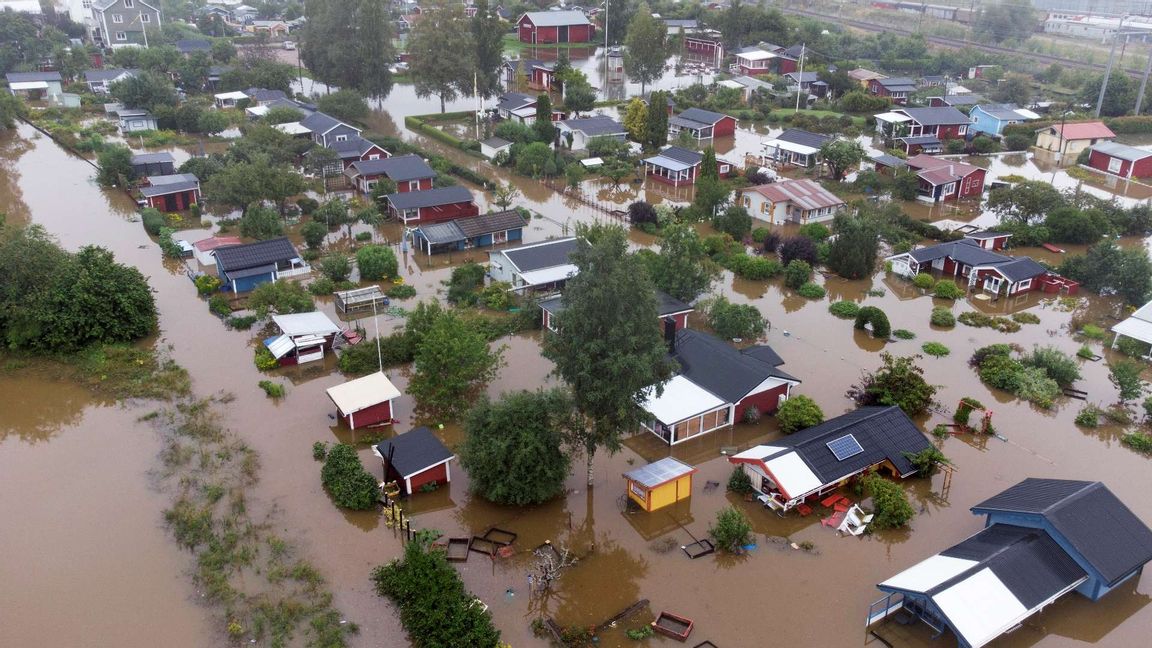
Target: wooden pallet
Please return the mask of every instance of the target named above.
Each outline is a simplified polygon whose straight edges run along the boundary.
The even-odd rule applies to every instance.
[[[713,553],[715,550],[713,543],[706,539],[702,539],[693,543],[683,546],[682,549],[689,558],[694,559]]]
[[[479,536],[473,536],[469,544],[469,551],[483,554],[490,557],[494,557],[499,547],[496,543]]]
[[[454,562],[467,562],[470,553],[471,539],[464,537],[448,538],[445,550],[447,560]]]
[[[513,544],[518,536],[516,533],[495,527],[490,527],[481,537],[497,545],[505,546]]]
[[[682,642],[686,641],[692,630],[694,625],[693,621],[687,618],[665,611],[661,611],[657,618],[651,624],[654,631]]]

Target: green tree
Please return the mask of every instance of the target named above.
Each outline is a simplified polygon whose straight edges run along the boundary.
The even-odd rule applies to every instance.
[[[366,510],[374,507],[380,495],[376,479],[363,467],[354,446],[338,442],[328,453],[321,471],[322,484],[338,507],[356,510]]]
[[[1144,382],[1141,377],[1142,371],[1142,365],[1134,360],[1121,359],[1109,365],[1109,380],[1118,390],[1119,402],[1123,404],[1136,399],[1142,395],[1144,388]]]
[[[824,414],[815,401],[803,395],[789,397],[777,410],[776,417],[782,433],[789,434],[814,426],[824,422]]]
[[[830,243],[827,265],[834,272],[847,279],[858,279],[870,276],[875,270],[879,244],[879,227],[872,219],[861,217],[850,217],[840,213],[835,218],[833,225],[837,237]]]
[[[1059,268],[1059,274],[1080,282],[1085,289],[1098,293],[1115,292],[1133,306],[1143,305],[1152,293],[1152,263],[1144,247],[1121,249],[1112,241],[1105,240],[1093,246],[1083,255],[1076,255],[1066,258]]]
[[[667,144],[669,126],[667,109],[668,93],[664,91],[655,91],[650,95],[649,100],[650,105],[647,111],[644,122],[645,134],[643,144],[646,149],[652,151],[659,150]]]
[[[825,164],[828,168],[833,180],[838,182],[842,180],[849,170],[858,165],[865,157],[865,152],[860,144],[854,140],[838,139],[833,139],[822,145],[820,151]]]
[[[1101,116],[1123,116],[1134,107],[1137,91],[1136,82],[1130,77],[1116,69],[1109,79],[1101,109]],[[1080,101],[1094,108],[1099,100],[1099,93],[1104,76],[1102,74],[1086,79],[1078,95]]]
[[[812,269],[808,262],[798,259],[794,259],[787,264],[784,269],[784,285],[795,290],[811,280],[812,274]]]
[[[241,210],[242,216],[253,204],[266,200],[274,202],[283,216],[288,199],[305,191],[307,186],[302,177],[289,167],[270,164],[268,158],[258,155],[250,162],[240,162],[228,164],[208,180],[204,187],[204,192],[215,202]]]
[[[317,268],[326,278],[335,283],[340,283],[346,281],[351,274],[352,270],[352,265],[351,260],[347,255],[337,252],[333,252],[322,258],[316,265]]]
[[[712,218],[712,226],[718,231],[729,235],[736,240],[741,240],[752,231],[753,218],[743,206],[737,205],[730,205],[729,207]]]
[[[297,109],[284,106],[271,107],[260,119],[261,123],[271,126],[280,124],[298,122],[304,117]]]
[[[577,410],[583,419],[576,425],[573,440],[585,451],[589,486],[593,481],[593,461],[597,449],[607,449],[611,454],[621,447],[621,435],[636,430],[643,416],[640,405],[653,385],[659,390],[671,372],[665,358],[666,350],[658,327],[654,325],[657,317],[655,290],[638,257],[628,253],[627,232],[616,226],[579,227],[581,237],[569,258],[579,271],[568,281],[564,294],[565,311],[557,318],[562,334],[545,336],[543,354],[556,365],[555,373],[569,385]],[[619,304],[628,304],[630,308],[619,308]]]
[[[606,10],[606,22],[607,40],[612,45],[618,45],[624,42],[630,25],[638,9],[635,0],[620,0],[607,3]]]
[[[283,228],[280,218],[274,210],[259,206],[255,206],[245,211],[240,220],[239,227],[241,236],[262,240],[274,238],[283,235]]]
[[[487,0],[477,0],[475,4],[476,13],[470,22],[472,42],[475,51],[473,57],[476,73],[477,90],[481,96],[488,97],[497,95],[501,90],[500,71],[504,61],[503,56],[504,48],[503,39],[506,29],[494,6]]]
[[[132,153],[128,146],[114,145],[105,148],[99,155],[97,159],[98,170],[97,181],[104,186],[120,186],[134,179],[135,175],[131,161]]]
[[[220,90],[225,91],[241,90],[252,87],[280,90],[289,95],[292,95],[292,82],[296,79],[297,71],[295,66],[280,63],[275,60],[251,57],[253,50],[249,50],[249,56],[232,65],[230,70],[222,76]]]
[[[321,247],[328,233],[328,228],[322,223],[315,220],[311,220],[300,227],[300,233],[309,249],[317,250]]]
[[[741,511],[733,507],[728,506],[718,512],[715,524],[709,527],[709,533],[716,541],[717,547],[730,553],[736,553],[744,546],[752,542],[753,534],[753,529],[751,524]]]
[[[109,93],[120,102],[129,107],[152,111],[161,106],[175,106],[177,102],[176,92],[170,80],[157,74],[149,72],[143,72],[111,84],[109,88]]]
[[[1031,6],[1026,3],[1007,3],[984,6],[980,9],[973,24],[973,33],[977,40],[994,44],[1009,44],[1026,41],[1035,30],[1037,22]]]
[[[718,165],[713,147],[709,146],[704,151],[700,166],[699,179],[704,180],[719,181]]]
[[[937,388],[926,381],[923,376],[923,370],[915,363],[918,356],[896,357],[886,352],[881,354],[882,366],[873,373],[865,373],[860,383],[850,393],[861,406],[871,405],[898,406],[909,416],[916,416],[925,412],[933,403]]]
[[[491,190],[493,203],[498,206],[501,210],[507,210],[521,195],[520,191],[513,183],[501,184],[497,183]]]
[[[198,132],[210,135],[215,135],[227,129],[230,125],[228,118],[223,113],[213,110],[201,112],[196,125]]]
[[[289,314],[315,311],[315,304],[310,294],[301,284],[291,281],[265,282],[255,287],[248,297],[248,307],[254,311],[261,317],[266,316],[270,311],[279,314]]]
[[[993,95],[993,100],[1004,103],[1011,103],[1023,106],[1030,105],[1032,97],[1032,78],[1026,74],[1008,73],[997,85]]]
[[[628,103],[624,118],[623,124],[631,139],[637,142],[642,143],[646,141],[648,114],[648,107],[641,98],[635,97]]]
[[[871,523],[872,528],[881,530],[905,526],[915,515],[915,511],[909,502],[904,490],[898,485],[884,478],[875,472],[870,472],[862,478],[862,484],[866,492],[871,496],[874,509],[874,517]]]
[[[0,93],[0,130],[15,128],[17,118],[23,116],[25,112],[25,108],[20,99],[9,93]]]
[[[316,104],[320,111],[345,121],[355,121],[360,120],[368,116],[370,108],[367,102],[359,92],[349,87],[320,96],[317,100]]]
[[[571,458],[564,448],[567,431],[573,422],[574,406],[570,397],[561,389],[531,392],[525,391],[506,394],[496,403],[482,397],[464,420],[465,440],[458,450],[461,464],[471,477],[471,486],[474,492],[487,500],[500,504],[522,506],[537,504],[553,499],[564,492],[564,484],[571,467]]]
[[[317,79],[332,86],[355,89],[368,96],[382,98],[389,94],[394,83],[389,64],[394,59],[392,19],[387,3],[376,0],[309,0],[305,5],[306,24],[300,34],[302,61]],[[459,50],[455,45],[444,50]]]
[[[657,288],[676,298],[689,303],[708,290],[719,274],[719,269],[709,257],[699,236],[695,229],[686,224],[672,223],[664,228],[660,244],[660,250],[651,263],[650,270],[653,281]]]
[[[1092,244],[1100,240],[1112,228],[1107,216],[1102,210],[1094,209],[1080,210],[1071,206],[1056,208],[1048,213],[1044,221],[1044,225],[1051,233],[1051,240],[1064,243],[1083,244]]]
[[[1029,224],[1033,221],[1045,217],[1049,212],[1066,205],[1065,197],[1049,183],[1038,181],[1024,181],[1011,186],[994,189],[989,193],[987,207],[1009,223]]]
[[[437,0],[415,25],[408,36],[407,49],[411,59],[409,71],[413,79],[417,96],[421,98],[435,96],[440,100],[441,113],[445,112],[445,103],[454,99],[462,92],[471,92],[474,51],[471,32],[463,13],[463,4]]]
[[[445,418],[457,417],[482,393],[487,384],[495,378],[501,365],[502,348],[491,350],[485,337],[451,311],[440,316],[424,334],[415,352],[413,371],[408,390],[416,399],[423,410]]]
[[[357,265],[362,281],[378,281],[386,278],[398,276],[398,261],[391,247],[380,245],[368,245],[357,250],[356,255]]]
[[[654,17],[647,3],[641,2],[629,24],[625,41],[624,64],[625,71],[632,80],[641,83],[641,94],[645,93],[647,84],[659,79],[663,74],[667,55],[667,28],[665,24]]]
[[[567,110],[578,115],[579,113],[589,111],[594,108],[596,100],[596,95],[595,91],[589,84],[586,79],[581,79],[568,82],[565,86],[564,99],[564,105]]]
[[[535,131],[537,141],[550,145],[554,142],[556,134],[556,129],[552,122],[552,105],[550,96],[546,93],[537,96],[536,112],[532,127]]]
[[[767,323],[756,307],[750,304],[732,304],[725,297],[721,296],[713,300],[708,309],[709,324],[718,337],[729,339],[754,339],[760,337],[764,333]]]

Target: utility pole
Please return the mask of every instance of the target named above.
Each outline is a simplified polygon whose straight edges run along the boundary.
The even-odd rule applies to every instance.
[[[1094,114],[1096,118],[1100,117],[1103,103],[1107,87],[1114,64],[1117,43],[1125,21],[1128,16],[1123,16],[1120,20],[1116,31],[1114,35],[1109,57],[1104,77],[1102,81]]]
[[[806,44],[802,44],[801,53],[799,63],[799,75],[797,81],[797,91],[795,111],[797,114],[799,110],[800,98],[803,89],[802,87],[805,53],[806,55]]]
[[[604,43],[605,41],[604,54],[605,62],[603,83],[605,100],[608,98],[607,90],[609,75],[609,32],[608,28],[609,22],[609,0],[605,0],[604,7]]]

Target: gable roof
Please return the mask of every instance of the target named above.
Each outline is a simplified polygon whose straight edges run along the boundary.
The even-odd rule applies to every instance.
[[[134,76],[138,71],[133,69],[107,68],[105,69],[99,69],[85,70],[84,76],[86,83],[113,81],[124,75]]]
[[[869,81],[873,79],[883,79],[887,78],[886,75],[863,68],[857,68],[848,72],[847,75],[851,78],[858,81]]]
[[[340,331],[340,327],[336,324],[324,313],[320,311],[313,311],[301,313],[279,314],[272,316],[272,320],[284,335],[294,337],[314,335],[323,336],[332,335]]]
[[[962,124],[970,124],[970,118],[954,107],[950,106],[935,107],[903,108],[892,111],[905,114],[921,125],[928,126]]]
[[[349,166],[363,175],[371,176],[376,175],[384,175],[396,182],[402,182],[430,178],[434,178],[436,173],[422,158],[414,154],[408,154],[400,156],[371,160],[354,162]]]
[[[981,247],[975,241],[967,239],[961,239],[955,241],[947,242],[911,250],[907,253],[918,263],[926,263],[947,257],[969,266],[993,265],[1007,261],[1013,258]]]
[[[393,384],[382,371],[380,371],[328,388],[325,392],[343,414],[352,414],[384,402],[390,401],[401,396],[401,392]]]
[[[521,228],[525,226],[525,220],[517,210],[511,209],[452,220],[446,222],[423,225],[417,228],[418,232],[433,245],[451,243],[492,233]]]
[[[706,125],[714,125],[728,116],[721,113],[705,110],[698,108],[688,108],[671,119],[679,118],[688,121]]]
[[[502,254],[511,262],[520,273],[525,273],[542,269],[562,266],[570,264],[569,256],[577,247],[577,240],[574,236],[569,238],[557,239],[503,250]]]
[[[676,333],[674,348],[670,356],[680,364],[679,374],[729,403],[737,403],[767,379],[772,378],[799,383],[798,379],[779,369],[779,356],[774,353],[767,355],[749,349],[739,350],[713,335],[689,329],[681,329]]]
[[[928,439],[908,416],[897,406],[869,406],[860,408],[773,442],[774,446],[794,449],[817,477],[827,484],[886,460],[890,461],[901,475],[913,473],[915,469],[904,453],[916,453],[930,446]],[[856,439],[863,451],[839,460],[827,444],[850,434]]]
[[[1111,157],[1132,162],[1144,159],[1152,156],[1152,152],[1142,149],[1114,142],[1101,142],[1092,146],[1091,149]]]
[[[785,179],[773,183],[749,187],[746,191],[753,191],[760,194],[773,203],[782,202],[790,202],[805,211],[835,207],[844,205],[845,201],[826,189],[817,182],[807,179]]]
[[[796,128],[788,128],[773,139],[766,142],[766,145],[773,142],[785,142],[802,146],[811,149],[818,150],[826,143],[834,139],[832,135],[819,134]]]
[[[627,134],[625,128],[618,122],[610,117],[602,115],[596,115],[590,117],[564,120],[559,122],[571,130],[583,132],[588,137],[619,135]]]
[[[181,53],[187,53],[203,51],[206,52],[211,51],[212,46],[210,42],[206,40],[194,39],[182,39],[176,41],[174,45]]]
[[[1015,104],[978,104],[972,110],[977,110],[991,117],[1000,121],[1021,121],[1040,118],[1036,113],[1020,108]]]
[[[384,149],[375,143],[360,136],[356,136],[344,140],[331,143],[327,148],[336,152],[341,159],[357,157],[366,153],[373,148],[377,148]]]
[[[657,301],[657,316],[663,318],[671,315],[694,311],[694,307],[660,290],[655,290]],[[539,301],[538,305],[545,311],[551,314],[561,313],[565,308],[562,294]],[[784,364],[777,355],[775,364]],[[762,347],[770,351],[767,347]]]
[[[286,236],[272,239],[245,244],[218,247],[215,251],[218,266],[226,272],[269,265],[281,261],[288,261],[299,257],[299,253]]]
[[[592,25],[583,11],[573,10],[567,11],[549,11],[527,12],[522,16],[521,21],[526,16],[536,27],[557,26],[584,25]]]
[[[5,75],[8,83],[16,83],[42,81],[46,82],[53,81],[59,82],[63,79],[57,70],[52,72],[10,72]]]
[[[1109,585],[1113,585],[1152,559],[1152,531],[1101,482],[1028,478],[971,508],[976,515],[997,512],[1042,516]]]
[[[1009,261],[1003,262],[995,265],[994,269],[1005,277],[1009,282],[1014,283],[1042,275],[1046,274],[1048,271],[1045,267],[1030,257],[1016,257]]]
[[[529,106],[535,105],[537,99],[526,94],[515,92],[508,92],[501,96],[499,101],[495,107],[499,110],[509,111]],[[510,61],[505,65],[517,63],[519,61]],[[530,65],[531,62],[526,62]]]
[[[352,129],[360,134],[360,129],[350,126],[331,116],[321,112],[317,111],[302,119],[300,123],[314,133],[322,135],[340,126],[344,126]]]
[[[873,78],[878,84],[890,92],[910,92],[916,90],[916,85],[915,80],[905,77],[893,77],[889,78]]]
[[[1054,124],[1038,130],[1051,129],[1053,134],[1061,137],[1065,140],[1094,139],[1105,138],[1114,138],[1116,134],[1100,121],[1086,122],[1059,124]]]
[[[147,153],[135,154],[130,158],[130,162],[133,166],[147,164],[156,164],[168,162],[174,164],[175,160],[171,153],[167,152],[157,152],[155,153]]]
[[[819,77],[817,72],[788,72],[784,76],[794,81],[801,83],[810,83],[818,81]]]
[[[455,457],[448,448],[424,425],[410,431],[379,443],[375,448],[377,454],[387,460],[392,452],[392,467],[405,479],[437,465],[451,460]]]
[[[390,205],[397,210],[416,209],[465,202],[473,202],[472,193],[465,187],[458,185],[450,186],[425,190],[393,193],[385,197]]]
[[[976,166],[948,159],[943,159],[929,155],[919,154],[908,158],[905,162],[907,166],[917,171],[919,176],[937,185],[961,179],[970,175],[984,170]]]
[[[283,100],[287,99],[287,95],[281,90],[252,87],[243,91],[245,95],[254,101],[263,102],[278,100]]]
[[[661,151],[657,157],[665,157],[692,166],[699,164],[703,158],[703,154],[699,152],[677,146],[669,146]]]

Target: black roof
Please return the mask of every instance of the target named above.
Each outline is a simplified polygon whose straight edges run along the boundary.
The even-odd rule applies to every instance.
[[[995,523],[938,555],[977,562],[961,573],[931,588],[931,595],[943,591],[985,569],[989,569],[1027,609],[1034,609],[1086,576],[1085,572],[1044,530]]]
[[[692,306],[658,289],[656,293],[657,298],[658,314],[661,317],[687,311],[693,310]],[[778,363],[782,365],[782,361]]]
[[[666,157],[686,164],[693,165],[700,164],[704,156],[701,153],[677,146],[669,146],[661,151],[658,155]]]
[[[897,406],[867,406],[858,409],[772,442],[776,446],[793,448],[823,483],[831,483],[888,459],[902,476],[913,473],[915,469],[904,453],[917,453],[931,446],[929,441],[911,419]],[[849,434],[853,435],[864,452],[839,460],[826,444]]]
[[[171,153],[167,152],[159,152],[155,153],[146,153],[131,155],[130,162],[133,166],[145,164],[158,164],[167,162],[174,164],[175,160]]]
[[[243,92],[252,100],[260,102],[268,102],[276,100],[287,100],[287,95],[282,90],[251,87]]]
[[[483,214],[472,217],[461,218],[454,221],[464,235],[469,238],[491,233],[521,228],[525,225],[525,220],[519,211],[513,209]]]
[[[565,120],[560,122],[572,130],[582,132],[589,137],[619,135],[623,135],[627,132],[623,126],[618,122],[610,117],[603,115],[595,115],[590,117]]]
[[[385,196],[392,207],[399,210],[410,209],[415,209],[466,202],[471,202],[473,198],[472,193],[465,187],[458,185],[419,191],[400,192]]]
[[[1007,280],[1013,283],[1030,279],[1044,274],[1048,271],[1043,265],[1029,257],[1018,257],[1013,260],[995,266],[996,271],[1000,272]]]
[[[92,69],[84,72],[85,81],[89,83],[96,82],[101,82],[116,79],[124,74],[133,75],[138,71],[134,69],[110,68],[104,69]]]
[[[706,110],[698,108],[688,108],[675,116],[689,121],[707,125],[714,125],[723,119],[728,116],[721,113]]]
[[[1109,585],[1113,585],[1152,559],[1152,531],[1101,482],[1030,478],[971,508],[973,513],[984,514],[1003,512],[1040,516],[1049,522],[1053,527]]]
[[[365,161],[354,162],[351,166],[361,174],[369,176],[384,175],[396,182],[402,182],[435,177],[436,173],[422,158],[414,154],[404,155]]]
[[[515,266],[518,271],[522,273],[564,265],[570,263],[569,256],[577,247],[577,238],[566,238],[505,250],[504,254]]]
[[[940,107],[929,107],[903,108],[897,111],[906,114],[919,124],[927,126],[943,125],[966,124],[970,123],[970,118],[962,112],[951,106],[942,106]]]
[[[682,329],[676,332],[674,351],[670,355],[680,366],[681,375],[727,402],[737,403],[768,378],[774,378],[799,382],[796,378],[779,369],[780,362],[773,364],[780,357],[769,349],[770,355],[764,352],[762,346],[739,350],[713,335],[689,329]]]
[[[296,249],[286,237],[272,239],[251,243],[218,247],[215,252],[218,267],[226,272],[256,267],[294,259],[300,256]]]
[[[181,53],[188,53],[202,51],[211,51],[212,44],[207,40],[191,39],[182,39],[176,41],[175,46]]]
[[[908,253],[919,263],[924,263],[947,257],[970,266],[999,264],[1011,259],[1011,257],[982,248],[974,240],[965,239],[914,249]]]
[[[390,453],[395,451],[391,458],[393,468],[404,478],[410,477],[454,457],[452,453],[433,433],[429,428],[422,426],[390,439],[384,440],[376,446],[377,450],[384,459],[388,459]]]
[[[336,152],[341,159],[357,158],[367,152],[373,147],[379,147],[376,144],[362,137],[357,136],[331,143],[327,148]]]
[[[496,108],[503,110],[513,110],[535,104],[537,100],[536,97],[521,93],[515,92],[508,92],[501,96]]]
[[[301,125],[307,128],[312,132],[318,134],[324,134],[340,126],[347,126],[339,120],[325,113],[317,111],[301,120]],[[348,127],[360,132],[349,125]]]
[[[801,129],[789,128],[784,131],[774,139],[779,141],[783,141],[819,149],[826,143],[834,138],[830,135],[814,133]]]

